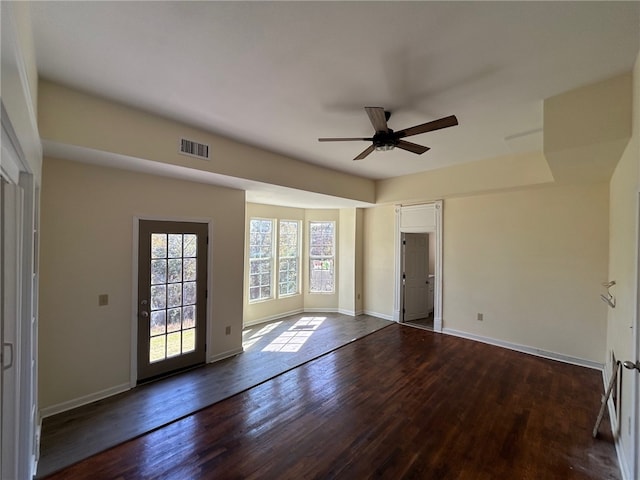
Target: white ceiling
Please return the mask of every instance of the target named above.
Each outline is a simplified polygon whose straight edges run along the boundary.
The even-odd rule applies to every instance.
[[[640,2],[597,2],[35,2],[31,4],[38,68],[41,76],[292,157],[374,179],[390,177],[542,147],[542,105],[545,98],[631,70],[639,48]],[[373,132],[363,106],[380,106],[392,111],[389,127],[397,130],[455,113],[461,125],[408,139],[431,147],[430,151],[420,156],[401,150],[374,153],[361,162],[351,160],[369,145],[365,142],[319,143],[317,137],[371,136]]]

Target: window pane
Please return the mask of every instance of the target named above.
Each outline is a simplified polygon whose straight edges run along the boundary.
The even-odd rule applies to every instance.
[[[183,261],[183,281],[196,281],[196,258],[185,258]]]
[[[166,359],[165,348],[165,341],[166,343],[165,335],[161,335],[156,337],[152,337],[150,340],[149,361],[152,363],[162,360]]]
[[[166,258],[167,254],[167,238],[166,234],[151,234],[151,258]]]
[[[157,284],[166,283],[167,265],[167,261],[162,259],[157,260],[151,260],[151,284]]]
[[[183,304],[187,305],[196,304],[196,282],[185,282],[183,285]]]
[[[166,308],[166,286],[164,285],[151,286],[151,309],[154,310],[162,309]]]
[[[273,229],[274,221],[267,219],[257,219],[255,218],[250,220],[249,243],[249,297],[250,301],[262,300],[271,298],[272,273],[273,257]]]
[[[191,328],[195,326],[196,310],[196,305],[192,305],[183,307],[183,320],[182,329]]]
[[[182,256],[182,234],[168,234],[168,258],[177,258]]]
[[[167,326],[167,332],[173,332],[181,329],[181,308],[174,308],[167,310],[168,317]]]
[[[197,236],[193,234],[184,234],[184,248],[183,257],[197,257]]]
[[[181,332],[177,332],[173,333],[167,335],[167,357],[172,357],[181,354]]]
[[[165,310],[160,310],[156,311],[151,311],[151,318],[150,335],[152,336],[165,333],[166,331],[166,315]]]
[[[333,293],[335,287],[334,268],[335,246],[335,227],[334,222],[310,222],[310,243],[309,250],[310,260],[309,275],[310,291],[313,293]]]
[[[178,283],[179,284],[171,284],[167,286],[167,301],[168,299],[167,306],[170,307],[182,306],[182,284]]]
[[[182,353],[187,353],[195,350],[195,329],[190,329],[182,331]]]
[[[168,262],[168,283],[182,282],[182,259],[169,259]]]

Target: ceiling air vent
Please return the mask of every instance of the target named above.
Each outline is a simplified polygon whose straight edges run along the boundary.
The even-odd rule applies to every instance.
[[[181,137],[179,147],[179,153],[204,159],[209,159],[209,145],[200,143],[190,140]]]

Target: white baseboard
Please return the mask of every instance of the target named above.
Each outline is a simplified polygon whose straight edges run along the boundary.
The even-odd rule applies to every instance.
[[[396,321],[393,315],[383,314],[381,313],[368,310],[364,310],[363,312],[364,314],[390,321]]]
[[[63,402],[47,407],[41,408],[39,414],[41,419],[79,407],[108,397],[130,390],[130,384],[129,382],[111,387],[94,393]]]
[[[305,308],[303,312],[306,313],[337,313],[340,311],[336,308]]]
[[[465,332],[447,328],[443,328],[442,333],[477,341],[488,344],[505,348],[512,350],[537,356],[576,365],[594,369],[602,371],[604,365],[601,363],[544,350],[533,347],[477,335]]]
[[[242,347],[239,348],[231,350],[218,354],[209,356],[207,359],[207,363],[212,363],[228,358],[232,357],[241,353],[244,351]]]
[[[244,327],[247,327],[269,322],[283,318],[289,316],[299,314],[304,312],[303,308],[281,313],[261,318],[244,323]]]

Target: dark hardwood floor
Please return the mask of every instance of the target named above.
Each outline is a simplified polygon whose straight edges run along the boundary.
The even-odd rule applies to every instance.
[[[47,418],[43,421],[40,457],[38,464],[37,478],[43,477],[97,453],[158,428],[270,379],[306,362],[393,323],[389,321],[367,315],[353,317],[336,313],[295,314],[275,321],[244,328],[243,334],[244,352],[240,355],[138,387],[129,391]]]
[[[598,371],[552,361],[472,341],[394,324],[174,423],[92,457],[51,476],[50,480],[97,479],[355,479],[374,478],[397,479],[533,479],[620,479],[608,423],[604,421],[598,440],[590,436],[600,402],[603,381]]]

